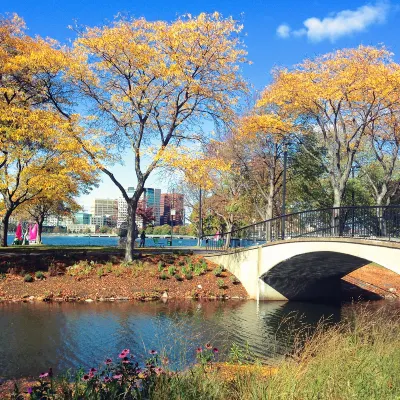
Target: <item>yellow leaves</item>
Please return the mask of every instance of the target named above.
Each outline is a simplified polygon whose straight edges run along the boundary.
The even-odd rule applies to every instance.
[[[290,133],[291,133],[293,127],[290,121],[285,120],[278,115],[271,112],[259,115],[255,114],[248,116],[243,117],[239,122],[238,127],[238,138],[249,139],[256,137],[258,135],[264,136],[268,134],[276,137],[276,141],[280,141],[282,137]]]
[[[399,66],[391,60],[391,54],[383,47],[377,48],[366,46],[361,46],[355,49],[344,49],[319,57],[314,60],[306,60],[290,71],[283,69],[274,72],[274,82],[264,92],[258,106],[265,106],[269,104],[275,104],[291,112],[298,113],[310,112],[317,113],[320,107],[324,107],[326,101],[336,102],[361,102],[368,103],[375,102],[377,97],[382,101],[387,101],[388,94],[394,91],[393,85],[399,86]]]
[[[187,148],[174,149],[165,147],[159,157],[162,166],[169,167],[179,170],[184,174],[185,180],[191,184],[202,188],[208,190],[212,188],[214,184],[214,175],[224,171],[229,171],[231,168],[231,164],[217,155],[206,155],[202,152]]]

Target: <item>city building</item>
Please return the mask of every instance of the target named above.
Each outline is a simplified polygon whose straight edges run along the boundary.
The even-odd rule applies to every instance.
[[[92,224],[71,224],[67,226],[67,231],[70,233],[95,233],[97,228],[97,226]]]
[[[153,210],[154,220],[154,225],[160,225],[160,208],[161,190],[153,188],[145,188],[139,200],[139,205],[146,208],[150,208]],[[117,228],[127,221],[127,211],[128,207],[127,203],[124,198],[119,198],[118,201],[117,224]],[[141,217],[136,215],[136,223],[139,229],[143,228],[143,222]],[[127,192],[128,196],[131,196],[134,192],[135,189],[132,187],[128,187]]]
[[[117,225],[118,211],[118,199],[94,199],[91,207],[91,211],[92,219],[99,217],[103,222],[101,226],[105,225],[113,227]],[[104,217],[107,217],[107,221],[108,222],[104,223]]]
[[[161,194],[160,207],[160,224],[162,225],[166,224],[171,225],[171,219],[174,226],[184,224],[184,195],[177,193],[165,193]],[[171,210],[174,210],[175,215],[171,215]]]
[[[90,224],[91,218],[92,215],[89,213],[82,212],[78,212],[74,214],[74,220],[76,224]]]

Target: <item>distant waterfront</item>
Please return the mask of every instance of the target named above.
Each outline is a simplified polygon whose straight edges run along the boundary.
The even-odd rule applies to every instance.
[[[44,234],[42,237],[42,241],[44,245],[53,245],[58,246],[62,245],[71,246],[118,246],[119,237],[116,236],[112,237],[81,236],[65,235],[48,235]],[[194,246],[198,243],[196,239],[183,239],[173,238],[172,246]],[[146,238],[146,246],[154,246],[154,241],[150,238]],[[14,239],[14,235],[9,233],[8,238],[8,244],[11,245]],[[167,239],[163,238],[160,238],[159,243],[163,246],[167,246]]]

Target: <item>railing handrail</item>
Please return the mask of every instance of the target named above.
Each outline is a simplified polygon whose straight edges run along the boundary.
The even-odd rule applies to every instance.
[[[319,209],[315,209],[300,211],[279,216],[269,219],[261,221],[239,228],[226,232],[217,232],[213,234],[206,235],[202,235],[200,239],[212,237],[218,235],[222,238],[228,235],[232,235],[236,232],[251,228],[258,225],[262,224],[271,223],[275,221],[289,218],[298,215],[308,213],[315,213],[320,212],[340,210],[363,209],[388,209],[392,208],[394,209],[399,208],[400,210],[400,205],[392,205],[378,206],[374,205],[372,206],[368,205],[366,206],[350,206],[330,207]]]

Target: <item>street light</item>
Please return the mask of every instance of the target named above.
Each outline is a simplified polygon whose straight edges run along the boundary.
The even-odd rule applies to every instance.
[[[174,218],[176,214],[176,210],[175,209],[171,209],[170,211],[171,221],[171,237],[170,242],[171,240],[171,245],[172,247],[173,233],[173,216]]]

